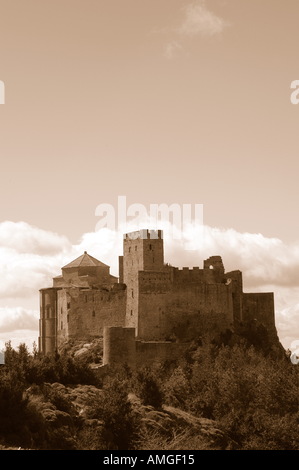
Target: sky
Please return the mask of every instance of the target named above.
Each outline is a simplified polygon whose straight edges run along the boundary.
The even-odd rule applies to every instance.
[[[0,80],[5,84],[5,104],[0,104],[0,157],[1,161],[0,210],[0,344],[11,338],[14,344],[37,341],[39,302],[38,289],[51,285],[51,278],[60,273],[60,268],[86,250],[111,266],[112,273],[117,275],[117,258],[122,249],[119,234],[124,227],[97,231],[96,207],[105,203],[117,206],[118,196],[126,196],[128,204],[204,204],[204,244],[196,227],[185,231],[184,237],[193,240],[194,248],[187,250],[183,244],[166,237],[166,261],[182,266],[202,266],[203,258],[216,254],[222,255],[226,269],[242,269],[245,291],[274,291],[277,329],[283,345],[289,347],[299,339],[299,284],[298,151],[299,106],[291,103],[291,83],[299,78],[297,58],[299,4],[297,0],[193,0],[0,0]]]

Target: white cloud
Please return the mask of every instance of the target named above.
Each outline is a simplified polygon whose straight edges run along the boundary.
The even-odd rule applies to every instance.
[[[72,249],[71,243],[63,236],[31,226],[24,222],[13,222],[7,221],[0,224],[0,276],[1,280],[0,287],[0,298],[14,298],[31,296],[34,289],[37,293],[41,285],[46,285],[51,282],[52,272],[60,267],[64,255]]]
[[[6,221],[1,223],[0,224],[0,247],[10,248],[19,253],[29,253],[39,255],[54,255],[70,248],[70,244],[66,237],[31,226],[24,222],[16,222]]]
[[[267,238],[261,234],[243,233],[238,232],[232,229],[224,229],[205,227],[203,233],[202,239],[196,236],[196,231],[191,231],[188,235],[192,240],[193,248],[198,251],[202,251],[205,256],[212,254],[220,254],[223,258],[227,270],[238,269],[242,270],[248,286],[259,286],[267,284],[283,286],[299,286],[299,279],[297,274],[299,270],[299,244],[285,244],[280,239],[274,238]]]
[[[274,286],[276,313],[276,326],[279,332],[284,347],[293,349],[292,343],[299,340],[299,287],[293,288]]]
[[[0,334],[0,350],[5,348],[5,342],[6,344],[9,340],[10,341],[13,348],[17,348],[20,344],[25,343],[30,351],[31,349],[32,351],[33,343],[38,344],[38,331],[36,330],[14,330],[13,332],[1,333]]]
[[[12,308],[8,308],[0,307],[0,333],[8,332],[12,332],[16,330],[38,330],[38,311],[24,309],[21,307]]]
[[[67,237],[32,226],[24,222],[13,222],[7,221],[0,224],[0,276],[1,280],[0,287],[0,299],[9,298],[24,298],[32,296],[33,291],[38,295],[38,290],[42,287],[51,286],[52,282],[53,273],[59,273],[61,267],[73,257],[79,256],[81,254],[70,242]]]
[[[96,232],[92,232],[83,234],[79,244],[73,247],[74,258],[81,255],[85,251],[86,251],[93,256],[99,259],[106,264],[110,266],[111,270],[111,274],[118,276],[118,256],[122,254],[122,243],[123,237],[122,232],[118,233],[112,230],[105,228],[103,228]]]
[[[224,20],[216,15],[211,11],[207,7],[205,1],[197,1],[186,6],[185,11],[185,17],[182,23],[178,29],[178,32],[183,35],[192,36],[200,35],[207,36],[211,36],[216,35],[222,33],[227,24]]]

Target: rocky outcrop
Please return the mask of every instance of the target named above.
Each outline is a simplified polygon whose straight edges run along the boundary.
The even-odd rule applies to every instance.
[[[236,443],[229,438],[219,427],[215,421],[208,419],[197,417],[180,409],[169,406],[163,405],[162,409],[158,410],[151,406],[142,405],[140,400],[136,395],[130,394],[129,398],[136,412],[140,415],[142,426],[142,431],[145,437],[144,441],[151,442],[150,435],[154,436],[154,440],[151,447],[153,449],[189,450],[193,447],[189,447],[190,441],[197,444],[197,450],[206,449],[231,449],[237,447]]]
[[[80,432],[89,436],[94,434],[100,436],[103,429],[103,422],[99,419],[91,419],[91,410],[95,402],[100,402],[104,392],[94,386],[89,385],[65,386],[59,383],[46,384],[39,388],[34,386],[29,388],[26,393],[30,409],[35,411],[43,422],[50,448],[77,449]],[[143,405],[138,397],[130,393],[128,397],[134,412],[138,416],[140,425],[138,448],[150,450],[170,450],[207,449],[229,449],[236,448],[235,444],[219,427],[215,421],[197,417],[180,409],[165,405],[160,409]]]

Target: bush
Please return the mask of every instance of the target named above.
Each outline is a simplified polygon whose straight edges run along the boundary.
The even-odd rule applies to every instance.
[[[174,370],[172,374],[165,383],[163,388],[165,396],[166,403],[171,405],[185,410],[189,407],[186,406],[188,396],[190,396],[191,389],[190,388],[190,382],[185,370],[180,366]]]
[[[22,383],[17,380],[14,374],[10,373],[2,373],[0,383],[0,436],[7,442],[14,443],[16,435],[19,433],[20,428],[23,428],[23,424],[26,408],[27,401],[23,397],[24,387]]]
[[[183,369],[176,369],[173,373],[165,382],[165,393],[169,404],[183,408],[198,416],[217,420],[222,427],[239,446],[244,449],[299,449],[298,401],[299,368],[281,358],[275,360],[252,347],[242,344],[232,347],[212,347],[208,345],[198,349],[193,356],[193,362],[190,374]]]
[[[146,368],[145,369],[138,371],[136,375],[136,381],[135,388],[138,395],[144,405],[149,405],[159,409],[162,407],[163,401],[163,394],[157,378],[154,374],[150,369]]]
[[[113,450],[129,450],[134,448],[134,440],[138,437],[139,427],[139,418],[134,412],[128,397],[127,384],[122,380],[118,378],[114,378],[105,385],[104,390],[104,396],[99,398],[95,403],[91,404],[91,410],[89,417],[94,419],[98,419],[103,422],[102,439],[102,444],[104,449]]]
[[[81,384],[96,385],[98,380],[84,359],[70,357],[67,353],[60,355],[59,354],[43,356],[35,351],[33,354],[29,353],[26,345],[22,344],[19,346],[18,351],[13,350],[10,343],[6,344],[5,358],[6,368],[9,370],[13,370],[18,380],[29,385],[34,384],[42,384],[46,382],[52,383],[57,382],[64,384]]]
[[[53,388],[49,384],[45,384],[40,388],[41,392],[46,399],[48,401],[52,403],[57,409],[58,410],[68,413],[71,416],[75,416],[76,412],[75,408],[72,402],[61,392],[60,391]]]

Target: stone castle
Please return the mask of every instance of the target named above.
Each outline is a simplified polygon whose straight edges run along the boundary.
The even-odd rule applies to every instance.
[[[163,235],[161,231],[142,230],[124,235],[123,256],[119,256],[119,279],[111,275],[109,266],[91,256],[87,252],[62,268],[62,275],[53,278],[53,287],[40,289],[40,326],[39,349],[46,354],[58,351],[70,340],[88,341],[104,336],[104,364],[124,362],[134,365],[154,360],[158,357],[162,360],[175,357],[181,353],[185,346],[206,335],[213,337],[228,330],[233,331],[240,325],[258,323],[266,328],[270,338],[277,338],[275,325],[273,293],[243,293],[242,272],[237,270],[226,273],[220,256],[213,256],[204,261],[202,270],[198,267],[180,269],[164,263]]]

